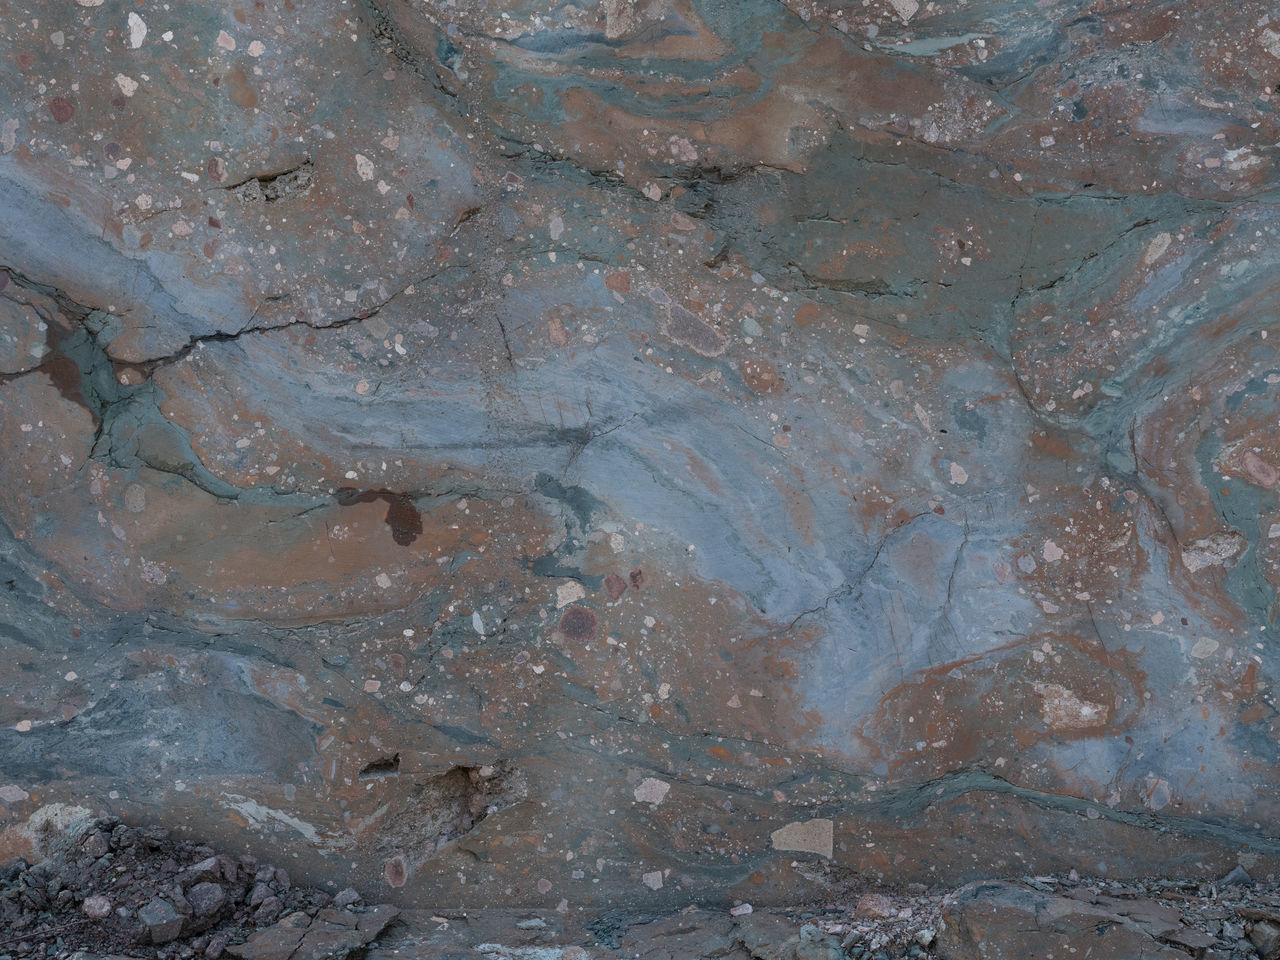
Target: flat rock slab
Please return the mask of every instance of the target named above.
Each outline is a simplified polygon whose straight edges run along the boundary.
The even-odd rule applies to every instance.
[[[938,935],[937,954],[943,960],[1027,960],[1034,957],[1085,955],[1094,960],[1191,960],[1191,954],[1156,940],[1138,923],[1108,908],[1010,883],[998,882],[977,882],[958,890],[952,903],[944,909],[942,925]]]
[[[323,910],[307,922],[305,915],[292,915],[274,926],[257,932],[242,944],[228,946],[227,953],[242,960],[339,960],[373,942],[400,913],[399,908],[384,903],[370,908],[358,915],[336,910]]]

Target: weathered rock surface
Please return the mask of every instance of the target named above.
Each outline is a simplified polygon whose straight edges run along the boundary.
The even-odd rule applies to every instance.
[[[291,944],[280,960],[339,960],[364,949],[399,915],[399,908],[385,904],[366,908],[347,891],[340,901],[316,889],[293,886],[284,871],[246,856],[236,859],[188,841],[172,840],[164,830],[142,831],[119,823],[81,820],[62,831],[42,831],[47,856],[34,865],[21,861],[0,875],[0,958],[59,957],[90,950],[85,957],[118,953],[153,960],[186,960],[196,954],[215,960],[227,951],[261,958],[271,953],[272,944]],[[269,892],[256,912],[248,901],[250,892],[265,886]],[[264,917],[262,907],[275,904],[274,915]],[[215,872],[224,883],[200,879]],[[285,908],[289,912],[279,924],[274,923]]]
[[[277,925],[255,933],[242,944],[229,946],[226,952],[243,960],[328,960],[344,957],[372,943],[400,913],[398,908],[386,904],[372,907],[367,913],[358,915],[335,909],[322,910],[313,917],[299,913],[285,918]]]
[[[1073,956],[1187,958],[1215,960],[1273,956],[1280,941],[1280,886],[1271,881],[1240,883],[1242,870],[1215,882],[1150,878],[1137,881],[1045,875],[1008,882],[979,882],[958,890],[917,884],[896,888],[873,886],[854,876],[830,882],[821,899],[780,909],[738,901],[730,907],[648,911],[613,904],[583,909],[401,909],[389,904],[364,907],[359,892],[349,888],[333,896],[291,883],[282,870],[247,857],[213,856],[211,848],[112,823],[88,822],[54,835],[48,857],[33,866],[20,863],[0,877],[0,960],[69,956],[81,960],[121,954],[147,960],[234,957],[244,960],[373,960],[483,956],[505,960],[682,960],[689,957],[731,957],[735,960],[859,960]],[[226,881],[224,907],[214,915],[200,914],[208,880],[182,887],[183,879],[207,873],[214,864]],[[253,906],[257,888],[266,885],[273,892],[260,903],[277,903],[276,915],[263,921]],[[108,853],[94,861],[98,837],[108,837]]]
[[[1148,957],[1163,960],[1187,960],[1191,955],[1160,940],[1178,936],[1182,928],[1180,911],[1151,901],[1124,901],[1107,898],[1101,903],[1041,892],[1024,886],[1000,882],[978,882],[960,890],[944,913],[936,950],[943,960],[1012,960],[1033,957],[1066,956],[1081,952],[1100,960],[1125,960]],[[1211,936],[1200,948],[1214,943]]]
[[[1270,2],[798,0],[603,0],[559,6],[355,0],[160,3],[9,3],[0,19],[0,854],[1,860],[39,847],[39,827],[79,803],[288,861],[298,876],[400,903],[658,911],[709,898],[777,903],[817,894],[848,873],[891,882],[951,882],[1034,871],[1221,877],[1239,861],[1260,878],[1276,872],[1280,724],[1272,692],[1280,553],[1280,264],[1276,208],[1280,23]]]

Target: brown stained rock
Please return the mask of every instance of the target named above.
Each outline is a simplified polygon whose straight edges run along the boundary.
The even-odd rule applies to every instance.
[[[228,71],[226,77],[228,96],[232,103],[246,110],[250,110],[258,106],[258,96],[254,82],[250,80],[248,75],[243,67],[237,66]]]
[[[360,491],[349,488],[340,488],[335,496],[337,501],[342,507],[381,500],[388,504],[384,521],[391,532],[394,542],[400,546],[410,546],[423,532],[424,528],[421,514],[410,494],[389,491],[385,489]]]
[[[131,47],[117,3],[34,0],[2,26],[14,69],[0,72],[0,557],[0,702],[14,757],[0,786],[0,851],[39,846],[17,823],[38,803],[73,802],[161,819],[298,866],[298,876],[428,904],[654,905],[733,894],[763,909],[821,887],[810,861],[903,883],[1121,863],[1124,870],[1225,871],[1242,841],[1258,847],[1260,878],[1277,868],[1265,835],[1280,781],[1271,692],[1280,658],[1271,636],[1280,574],[1277,306],[1275,73],[1280,37],[1265,1],[1038,7],[1036,17],[991,16],[992,3],[626,2],[576,3],[540,20],[529,4],[303,3],[136,5],[147,42]],[[527,774],[527,804],[469,779],[508,760]],[[249,897],[260,920],[296,908],[273,873]],[[681,782],[657,809],[632,794],[646,773]],[[785,832],[821,811],[834,822],[832,841]],[[1128,924],[1180,933],[1173,919],[1110,908]],[[249,887],[222,869],[178,883]]]
[[[671,304],[668,309],[665,331],[672,340],[706,357],[714,357],[724,352],[728,342],[724,334],[687,309],[677,304]]]
[[[784,385],[782,379],[773,365],[766,360],[760,359],[749,359],[742,364],[740,370],[744,381],[753,392],[765,394],[773,393],[781,390]]]
[[[897,916],[897,909],[892,899],[882,894],[868,894],[859,898],[855,910],[855,915],[875,919],[882,919]]]
[[[75,113],[75,109],[71,102],[65,98],[61,97],[54,97],[48,103],[48,108],[50,113],[56,122],[60,124],[66,123],[71,120]]]
[[[547,323],[547,339],[554,347],[564,347],[568,345],[569,339],[569,334],[562,321],[558,318],[552,318]]]
[[[1254,483],[1269,489],[1275,487],[1280,480],[1280,470],[1252,451],[1246,451],[1241,458],[1241,464],[1250,481]]]
[[[604,579],[604,586],[611,600],[615,601],[619,599],[627,589],[627,581],[615,573],[611,573]]]
[[[387,861],[384,865],[384,873],[387,883],[394,888],[402,887],[408,879],[407,867],[403,857],[397,856]]]
[[[587,608],[575,605],[570,607],[562,616],[559,622],[559,631],[567,640],[580,644],[591,643],[596,639],[598,631],[598,618],[596,614]]]

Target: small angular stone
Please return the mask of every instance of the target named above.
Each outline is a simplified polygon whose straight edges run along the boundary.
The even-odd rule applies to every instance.
[[[339,909],[343,909],[361,902],[362,898],[354,888],[348,887],[338,893],[334,898],[331,905]]]
[[[81,908],[85,916],[94,919],[103,919],[110,915],[114,907],[113,903],[108,897],[101,895],[95,895],[85,899]]]
[[[260,926],[271,924],[279,917],[282,911],[282,903],[278,897],[272,895],[264,899],[258,907],[253,916],[254,923]]]
[[[177,938],[181,933],[183,918],[171,903],[161,898],[154,898],[139,910],[138,917],[144,926],[149,942],[155,945],[167,944]]]
[[[184,886],[207,881],[212,882],[218,881],[221,876],[221,867],[216,857],[208,857],[185,869],[181,876]]]
[[[193,886],[188,890],[186,895],[196,916],[203,917],[209,917],[218,913],[228,903],[225,889],[219,884],[211,882],[203,882]]]

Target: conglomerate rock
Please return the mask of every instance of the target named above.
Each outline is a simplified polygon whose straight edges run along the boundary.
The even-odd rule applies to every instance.
[[[0,30],[0,858],[38,846],[37,826],[79,805],[291,863],[302,876],[396,903],[665,910],[696,900],[784,902],[856,873],[883,882],[951,882],[1025,871],[1220,876],[1237,863],[1262,876],[1277,867],[1277,719],[1271,691],[1280,553],[1280,381],[1276,167],[1280,18],[1268,1],[605,0],[543,5],[524,0],[2,1]]]

